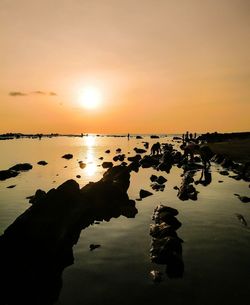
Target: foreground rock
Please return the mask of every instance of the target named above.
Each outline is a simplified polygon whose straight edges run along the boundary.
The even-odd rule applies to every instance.
[[[142,199],[152,195],[154,194],[146,190],[141,189],[139,193],[140,198]]]
[[[68,180],[57,188],[45,192],[39,189],[29,201],[33,204],[8,227],[0,238],[0,266],[1,274],[0,281],[1,289],[0,304],[20,304],[35,305],[53,304],[58,298],[62,283],[62,273],[65,267],[73,264],[74,260],[72,248],[77,242],[81,231],[96,221],[108,221],[113,217],[117,217],[121,215],[134,218],[137,212],[134,201],[128,198],[127,192],[130,182],[130,174],[128,168],[124,166],[116,166],[105,172],[102,179],[95,183],[89,183],[81,189],[76,181]]]
[[[150,257],[152,262],[158,264],[166,264],[166,274],[171,278],[175,278],[182,277],[184,270],[184,266],[182,258],[182,240],[177,236],[176,230],[182,225],[175,216],[178,214],[178,210],[162,205],[160,205],[155,208],[152,219],[156,222],[150,225],[150,235],[152,236],[152,240],[150,252]]]

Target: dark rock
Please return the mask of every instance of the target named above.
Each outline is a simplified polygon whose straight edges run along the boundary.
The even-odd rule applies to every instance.
[[[46,161],[40,161],[36,163],[39,165],[40,165],[44,166],[48,164]]]
[[[167,180],[165,177],[161,176],[160,175],[157,179],[157,183],[162,184],[164,184]]]
[[[27,171],[33,168],[33,166],[31,164],[27,163],[19,163],[21,164],[16,164],[16,165],[11,167],[10,169],[9,167],[9,170],[20,171]]]
[[[136,148],[135,146],[134,150],[137,154],[141,154],[147,152],[145,149]]]
[[[165,185],[163,184],[159,184],[156,182],[155,182],[150,185],[153,190],[158,191],[164,191],[165,187]]]
[[[141,157],[138,153],[137,155],[130,157],[127,158],[128,162],[129,161],[135,162],[133,161],[137,162],[141,160]]]
[[[153,182],[156,182],[157,180],[157,176],[155,175],[151,175],[150,179],[152,183]]]
[[[108,153],[106,154],[110,153],[110,150],[106,150],[105,153]]]
[[[220,174],[225,176],[229,175],[229,172],[225,170],[221,171],[219,171]]]
[[[139,134],[138,136],[137,134],[136,139],[142,139],[142,138]]]
[[[57,301],[62,285],[62,271],[74,262],[73,252],[72,248],[78,241],[81,231],[97,221],[109,220],[113,217],[125,216],[134,217],[137,212],[134,201],[129,199],[127,192],[130,176],[129,169],[124,166],[117,166],[106,171],[102,179],[95,183],[89,183],[81,189],[76,181],[68,180],[57,188],[46,192],[39,190],[32,199],[33,204],[8,227],[0,238],[0,264],[1,276],[0,280],[1,292],[1,299],[3,304],[23,304],[32,305],[53,304]]]
[[[81,175],[76,175],[77,178],[81,178]]]
[[[141,189],[139,195],[141,199],[145,198],[152,195],[154,194],[146,190]]]
[[[159,136],[155,135],[151,135],[150,138],[155,139],[157,138],[158,140]]]
[[[20,173],[14,170],[1,170],[0,173],[0,180],[2,181],[10,178],[15,177]]]
[[[193,183],[194,181],[193,177],[194,173],[193,171],[187,171],[184,175],[181,186],[180,187],[178,191],[177,197],[182,201],[191,199],[192,200],[197,200],[197,195],[198,193],[194,186],[190,183]]]
[[[5,187],[7,188],[13,188],[17,186],[15,185],[11,185],[9,186]]]
[[[121,148],[117,148],[119,149],[116,149],[116,153],[121,153],[122,149],[121,151]]]
[[[173,189],[175,190],[179,190],[179,187],[178,186],[174,186]]]
[[[101,245],[97,244],[91,244],[89,245],[90,251],[92,251],[96,249],[101,247]]]
[[[71,154],[66,154],[61,157],[68,160],[73,158],[73,155]]]
[[[111,162],[103,162],[102,165],[103,168],[111,168],[113,165],[113,163]]]
[[[245,196],[241,196],[237,194],[233,194],[238,197],[241,202],[245,203],[249,203],[250,201],[250,197]]]

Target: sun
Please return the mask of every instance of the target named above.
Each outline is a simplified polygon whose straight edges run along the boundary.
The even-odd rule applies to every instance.
[[[102,95],[100,89],[96,87],[92,86],[90,86],[83,88],[83,89],[80,93],[79,100],[82,107],[89,109],[94,109],[99,107],[102,101]]]

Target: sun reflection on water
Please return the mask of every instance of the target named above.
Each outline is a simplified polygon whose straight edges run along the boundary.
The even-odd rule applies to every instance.
[[[86,161],[87,165],[85,169],[85,172],[87,176],[94,176],[97,170],[97,166],[94,160],[94,156],[93,147],[95,143],[95,136],[89,136],[85,137],[85,144],[87,147],[87,154]]]

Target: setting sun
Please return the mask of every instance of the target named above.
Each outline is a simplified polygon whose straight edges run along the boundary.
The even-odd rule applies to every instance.
[[[102,95],[100,90],[96,87],[87,86],[89,87],[85,87],[80,93],[80,98],[79,96],[80,103],[83,107],[89,109],[93,109],[98,108],[102,100]]]

